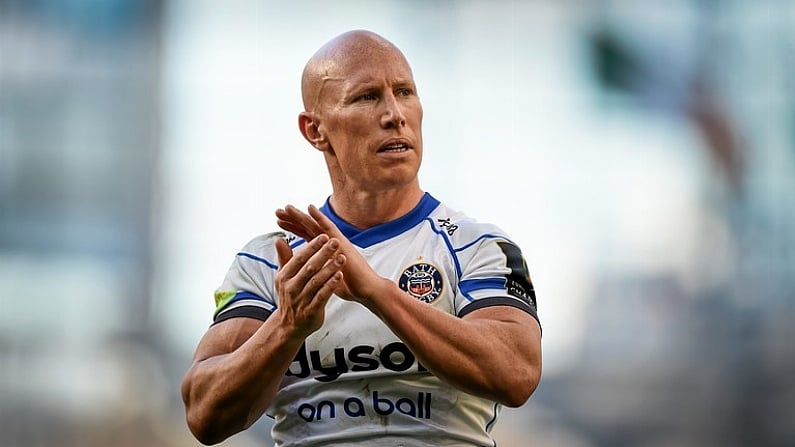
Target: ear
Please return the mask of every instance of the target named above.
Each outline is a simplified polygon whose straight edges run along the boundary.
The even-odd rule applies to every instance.
[[[298,119],[299,129],[304,137],[312,146],[321,151],[325,151],[328,149],[329,145],[328,141],[320,128],[319,124],[311,112],[300,112]]]

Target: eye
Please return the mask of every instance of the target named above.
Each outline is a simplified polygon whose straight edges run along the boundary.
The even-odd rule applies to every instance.
[[[397,95],[400,96],[410,96],[413,94],[413,90],[412,90],[408,88],[402,88],[397,91]]]
[[[372,93],[366,93],[361,95],[356,98],[356,101],[373,101],[377,99],[377,98],[376,94]]]

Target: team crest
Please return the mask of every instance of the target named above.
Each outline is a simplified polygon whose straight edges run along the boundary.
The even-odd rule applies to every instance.
[[[443,289],[443,283],[441,274],[437,268],[430,264],[421,262],[412,265],[404,270],[401,275],[398,283],[400,288],[419,300],[427,303],[431,303],[439,297]]]

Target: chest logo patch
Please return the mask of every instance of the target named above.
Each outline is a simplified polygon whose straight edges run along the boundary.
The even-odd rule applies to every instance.
[[[431,264],[420,262],[410,266],[403,271],[398,282],[400,288],[419,300],[428,303],[432,303],[441,295],[443,288],[443,283],[442,276],[438,269]]]

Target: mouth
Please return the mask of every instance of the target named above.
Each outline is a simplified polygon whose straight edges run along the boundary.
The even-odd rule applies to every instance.
[[[395,141],[391,141],[385,144],[378,149],[377,153],[388,153],[393,154],[402,153],[410,150],[411,146],[406,141],[400,140]]]

